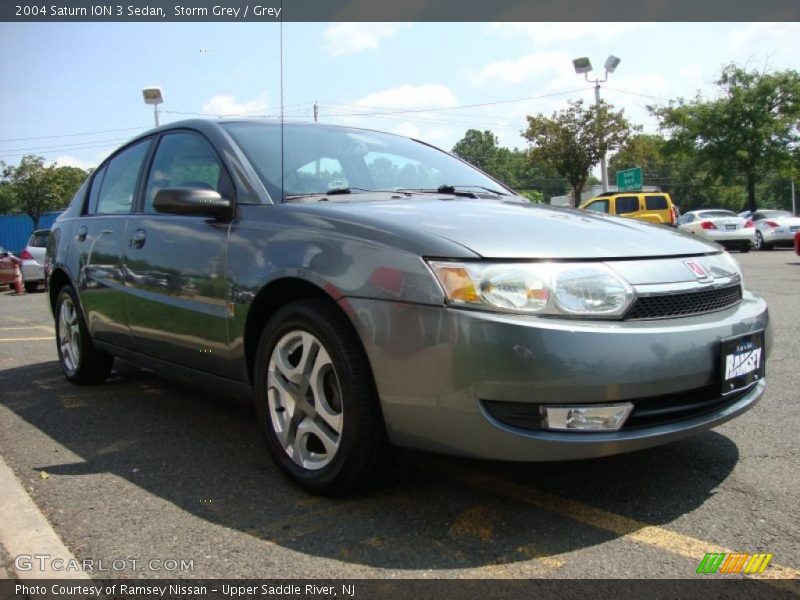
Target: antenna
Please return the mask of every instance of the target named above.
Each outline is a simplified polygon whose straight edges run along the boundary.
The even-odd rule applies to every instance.
[[[284,177],[284,83],[283,68],[284,64],[283,49],[283,0],[280,3],[281,14],[280,21],[280,127],[281,149],[281,159],[280,163],[281,173],[281,202],[285,200]]]

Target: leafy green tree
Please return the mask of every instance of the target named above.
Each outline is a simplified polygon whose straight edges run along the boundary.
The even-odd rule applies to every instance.
[[[9,214],[17,212],[17,200],[15,192],[11,185],[5,181],[0,181],[0,214]],[[1,172],[4,166],[0,163],[0,170]]]
[[[481,131],[470,129],[454,146],[452,152],[456,155],[484,171],[534,202],[544,202],[554,195],[564,194],[565,184],[564,179],[546,165],[533,161],[526,150],[504,148],[499,145],[497,137],[489,130]]]
[[[679,99],[661,107],[651,106],[650,111],[659,118],[662,129],[671,133],[670,145],[695,151],[699,166],[705,167],[709,175],[728,181],[738,176],[742,178],[746,187],[747,203],[751,210],[756,210],[756,186],[769,172],[789,162],[800,140],[798,125],[800,118],[800,74],[793,70],[770,73],[759,71],[750,71],[732,64],[724,68],[716,84],[719,91],[718,97],[706,100],[700,95],[690,101]]]
[[[3,186],[7,186],[6,194],[13,195],[15,200],[13,208],[30,216],[34,223],[34,229],[38,228],[41,214],[65,208],[87,175],[87,171],[74,167],[59,167],[54,164],[46,165],[43,156],[25,155],[17,166],[9,166],[2,162],[2,178]]]
[[[570,101],[568,107],[548,117],[541,114],[527,117],[529,128],[522,134],[532,145],[530,156],[535,161],[539,161],[551,167],[567,180],[572,189],[575,206],[580,203],[581,193],[589,177],[592,167],[598,163],[602,156],[624,145],[635,128],[626,119],[622,110],[614,111],[609,104],[602,102],[585,107],[582,100]]]

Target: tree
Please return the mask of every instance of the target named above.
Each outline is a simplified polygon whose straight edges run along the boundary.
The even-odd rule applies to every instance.
[[[87,175],[86,171],[75,167],[59,167],[55,164],[46,165],[42,156],[25,155],[17,167],[2,164],[2,185],[7,188],[3,193],[14,197],[14,209],[19,210],[30,216],[34,223],[34,229],[38,228],[40,216],[44,213],[65,208]]]
[[[532,145],[530,156],[535,161],[540,161],[551,167],[567,180],[572,188],[575,205],[580,203],[581,193],[589,177],[592,167],[599,162],[602,156],[622,146],[628,139],[633,128],[624,116],[624,111],[614,111],[608,103],[603,102],[585,107],[582,100],[570,101],[567,108],[557,112],[550,117],[542,115],[527,117],[529,128],[522,134]]]
[[[527,150],[511,149],[499,145],[497,137],[489,130],[481,131],[469,128],[461,140],[456,143],[451,152],[484,171],[505,184],[533,202],[544,202],[554,195],[561,195],[565,189],[564,180],[553,169],[531,160]]]
[[[0,181],[0,214],[8,214],[17,212],[17,200],[15,192],[12,186],[7,181]],[[3,167],[0,163],[0,172]]]
[[[649,107],[650,111],[659,118],[661,127],[671,134],[670,146],[682,146],[695,152],[698,161],[710,174],[728,182],[739,175],[744,179],[749,210],[756,210],[756,186],[770,172],[789,161],[800,140],[798,125],[800,118],[800,74],[793,70],[770,73],[748,70],[732,64],[724,68],[716,84],[720,92],[719,97],[707,100],[698,94],[693,101],[678,100],[661,107]]]

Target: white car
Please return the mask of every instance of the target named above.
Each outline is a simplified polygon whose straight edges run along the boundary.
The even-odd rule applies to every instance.
[[[752,219],[755,225],[755,248],[761,250],[770,250],[777,245],[790,247],[794,245],[794,236],[800,229],[800,218],[794,215],[789,211],[764,209],[766,210],[758,210],[753,213]]]
[[[677,224],[678,230],[687,233],[718,243],[728,249],[737,249],[743,252],[748,252],[755,243],[756,237],[753,221],[743,218],[732,211],[721,209],[707,209],[688,212],[678,219]]]
[[[38,230],[33,232],[28,241],[26,248],[21,252],[19,257],[22,261],[21,266],[21,271],[24,283],[25,291],[29,293],[36,291],[40,283],[44,283],[45,278],[44,271],[44,261],[46,248],[50,233],[50,230]]]

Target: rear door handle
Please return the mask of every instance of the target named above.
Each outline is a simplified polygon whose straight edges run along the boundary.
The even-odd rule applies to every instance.
[[[129,241],[129,247],[136,248],[141,248],[144,246],[146,239],[146,231],[142,229],[138,229],[134,231],[134,232]]]
[[[86,239],[88,232],[88,230],[86,226],[81,226],[78,231],[77,236],[78,241],[82,242]]]

